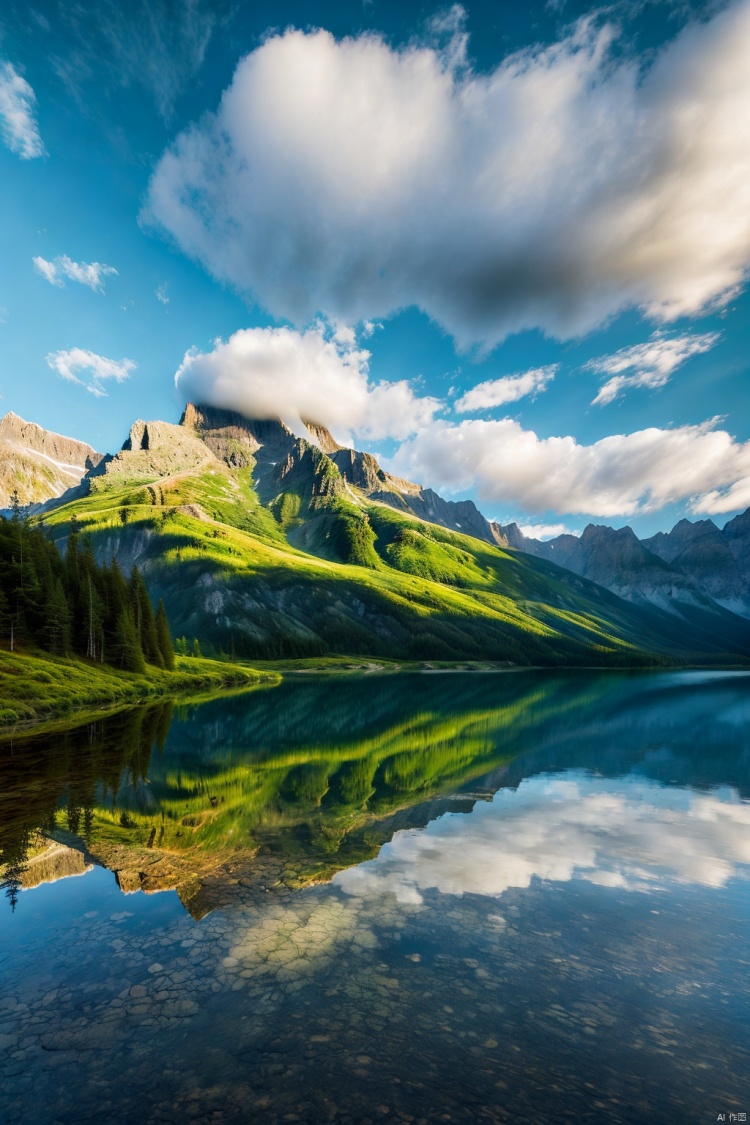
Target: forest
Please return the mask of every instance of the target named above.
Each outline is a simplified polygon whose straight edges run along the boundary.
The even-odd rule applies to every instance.
[[[146,585],[136,566],[126,579],[114,557],[108,565],[98,565],[87,537],[83,536],[75,519],[71,525],[64,556],[42,526],[30,524],[15,502],[11,517],[0,519],[0,635],[3,647],[11,651],[40,650],[61,656],[77,656],[132,672],[144,672],[147,665],[172,670],[175,663],[174,647],[164,606],[161,600],[155,613]]]

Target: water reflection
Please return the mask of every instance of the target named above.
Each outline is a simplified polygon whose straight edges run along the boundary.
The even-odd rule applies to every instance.
[[[712,1120],[750,1105],[750,991],[746,972],[750,913],[748,677],[592,674],[298,679],[277,689],[174,712],[152,707],[46,740],[24,740],[0,751],[0,828],[8,887],[15,880],[16,912],[0,912],[0,1120],[125,1125],[188,1120],[222,1122],[514,1122],[605,1121],[617,1125]],[[180,896],[129,893],[174,887]]]
[[[176,888],[196,918],[223,900],[218,888],[222,881],[236,888],[238,866],[296,887],[368,859],[400,828],[421,828],[450,809],[464,811],[502,791],[473,821],[487,859],[502,854],[483,875],[476,843],[466,852],[471,881],[522,886],[523,871],[549,878],[551,872],[590,868],[589,878],[632,880],[626,860],[603,859],[617,823],[620,852],[651,839],[653,855],[664,857],[679,837],[682,856],[705,854],[705,864],[718,874],[747,828],[728,800],[687,798],[660,795],[654,786],[612,787],[580,776],[559,784],[536,775],[581,767],[610,778],[627,774],[694,787],[728,786],[747,797],[749,772],[747,675],[717,674],[614,675],[520,673],[509,675],[437,675],[299,679],[277,687],[174,712],[169,704],[140,709],[52,737],[25,740],[0,748],[0,876],[13,908],[21,888],[87,870],[94,861],[113,869],[123,891]],[[418,844],[399,840],[376,865],[353,879],[382,880],[396,850],[434,848],[443,840],[446,854],[464,847],[459,821],[440,820]],[[595,840],[597,831],[608,833],[609,843]]]
[[[400,902],[421,902],[423,889],[434,888],[444,894],[502,895],[510,887],[527,888],[533,878],[565,882],[578,877],[603,886],[642,890],[658,889],[671,880],[720,887],[750,863],[750,803],[741,802],[735,789],[707,794],[678,788],[668,788],[632,776],[615,781],[571,770],[558,777],[540,776],[521,782],[517,789],[501,789],[489,805],[477,806],[470,817],[445,814],[421,832],[400,832],[382,849],[377,859],[335,876],[335,883],[350,894],[360,896],[393,892]]]

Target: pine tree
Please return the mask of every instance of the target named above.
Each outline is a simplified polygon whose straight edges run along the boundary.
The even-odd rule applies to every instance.
[[[166,666],[161,650],[152,603],[143,579],[136,566],[131,571],[130,584],[130,597],[136,629],[143,654],[148,663],[161,667]]]
[[[57,578],[48,592],[45,602],[45,621],[46,647],[53,653],[57,655],[64,655],[68,653],[70,646],[70,613],[61,579]]]
[[[156,620],[156,632],[158,647],[165,668],[173,670],[175,666],[175,652],[168,621],[165,610],[163,600],[160,600],[157,611]]]
[[[147,669],[137,634],[130,607],[125,604],[120,607],[116,620],[114,632],[114,657],[116,661],[123,670],[142,674]]]

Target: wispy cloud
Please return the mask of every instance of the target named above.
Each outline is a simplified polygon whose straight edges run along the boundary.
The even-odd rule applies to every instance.
[[[108,276],[117,275],[118,271],[113,267],[98,262],[88,263],[74,261],[66,255],[61,255],[50,261],[38,256],[32,259],[34,267],[44,278],[52,284],[60,287],[64,286],[64,278],[83,284],[98,292],[104,292],[104,279]]]
[[[76,347],[68,350],[61,350],[47,355],[46,360],[51,369],[57,372],[63,379],[81,386],[97,397],[103,397],[107,394],[102,385],[106,381],[113,380],[118,383],[125,381],[137,366],[135,362],[127,358],[117,361],[102,356],[90,351]]]
[[[157,298],[163,305],[168,306],[170,299],[167,293],[167,284],[162,284],[156,289],[155,294]]]
[[[15,69],[11,63],[0,60],[0,131],[7,147],[23,159],[31,159],[47,155],[39,131],[35,114],[36,97],[31,86]]]
[[[624,348],[611,355],[594,359],[585,365],[586,369],[609,376],[601,387],[592,404],[603,405],[610,403],[627,389],[634,387],[660,388],[666,384],[675,370],[693,356],[707,351],[716,344],[720,337],[718,331],[701,334],[687,334],[676,337],[655,336],[647,343]]]
[[[130,0],[126,5],[117,0],[100,0],[95,4],[59,5],[59,17],[73,48],[53,58],[52,63],[60,77],[75,95],[85,102],[83,91],[91,82],[108,88],[139,87],[149,93],[165,121],[171,119],[176,101],[203,65],[207,48],[217,28],[231,13],[233,5],[229,0]]]
[[[558,367],[557,363],[521,373],[483,382],[472,388],[456,401],[455,408],[460,413],[491,408],[507,404],[528,396],[535,396],[545,390],[553,379]]]

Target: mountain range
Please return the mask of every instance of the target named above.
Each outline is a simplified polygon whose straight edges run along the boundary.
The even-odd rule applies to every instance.
[[[642,604],[652,604],[679,614],[685,605],[705,606],[718,605],[745,617],[750,617],[750,509],[729,521],[721,531],[712,520],[690,521],[684,518],[668,533],[662,532],[640,541],[630,527],[616,528],[589,524],[580,536],[565,534],[544,542],[525,536],[516,524],[492,525],[498,543],[557,563],[604,586],[626,600]]]
[[[488,659],[516,664],[647,664],[672,659],[704,662],[750,659],[750,511],[735,518],[721,531],[710,521],[682,522],[671,532],[640,542],[630,528],[587,527],[580,537],[567,535],[545,542],[525,537],[514,523],[503,527],[486,519],[471,501],[449,502],[430,489],[388,474],[371,454],[340,446],[324,427],[310,422],[301,438],[278,420],[252,420],[226,410],[188,404],[179,424],[136,421],[119,453],[105,456],[8,415],[0,423],[5,460],[21,477],[47,457],[67,472],[68,489],[38,472],[25,496],[43,504],[30,509],[62,541],[74,516],[103,560],[115,555],[124,570],[137,561],[155,597],[163,596],[177,637],[199,638],[205,650],[258,658],[338,653],[438,660]],[[15,482],[10,470],[4,481],[9,492]]]

